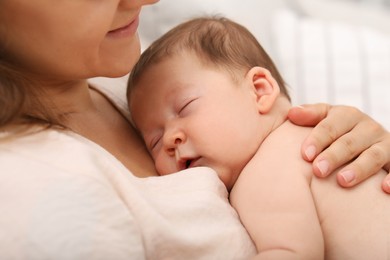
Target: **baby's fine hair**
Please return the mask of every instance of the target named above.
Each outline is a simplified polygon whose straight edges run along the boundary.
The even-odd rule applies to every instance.
[[[190,51],[196,54],[201,62],[226,70],[231,74],[234,80],[245,75],[250,69],[256,66],[264,67],[269,70],[278,83],[282,94],[290,99],[283,79],[277,69],[272,60],[253,35],[244,27],[224,17],[212,16],[214,17],[203,17],[192,19],[177,26],[172,29],[151,44],[142,54],[139,60],[131,72],[128,83],[128,97],[130,94],[131,90],[137,83],[139,79],[148,67],[174,55],[184,51]]]

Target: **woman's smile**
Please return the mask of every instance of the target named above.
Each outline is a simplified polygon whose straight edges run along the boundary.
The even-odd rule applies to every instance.
[[[134,20],[133,20],[129,23],[123,26],[116,29],[112,30],[107,33],[107,36],[111,38],[121,38],[130,36],[135,34],[138,28],[139,22],[139,15],[137,15]]]

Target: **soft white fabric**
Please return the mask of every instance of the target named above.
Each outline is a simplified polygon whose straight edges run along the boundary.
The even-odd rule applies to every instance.
[[[25,137],[0,142],[0,259],[165,259],[246,259],[255,253],[255,249],[247,233],[240,223],[238,216],[228,202],[226,189],[215,173],[210,168],[195,168],[172,175],[162,177],[136,178],[115,158],[101,147],[74,133],[52,130],[38,132]],[[99,89],[109,95],[116,104],[125,105],[123,89],[106,89]]]

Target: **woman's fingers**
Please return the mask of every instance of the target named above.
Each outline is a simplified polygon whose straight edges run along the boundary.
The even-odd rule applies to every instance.
[[[319,104],[309,105],[305,105],[293,107],[289,110],[289,112],[288,116],[289,120],[295,124],[303,126],[314,126],[316,125],[327,116],[329,110],[331,106],[327,104],[323,103],[317,103]]]
[[[387,163],[389,159],[384,144],[380,144],[380,137],[383,133],[383,128],[378,124],[372,124],[369,122],[366,123],[362,120],[352,128],[346,127],[342,129],[349,132],[339,134],[339,130],[331,129],[327,128],[330,134],[323,133],[324,137],[316,137],[319,138],[324,138],[326,142],[333,142],[316,157],[313,162],[313,166],[315,167],[315,174],[320,177],[324,177],[337,168],[348,163],[352,160],[352,169],[358,171],[358,175],[363,172],[364,176],[358,176],[358,179],[362,180],[368,177],[364,170],[368,171],[371,175],[376,172]],[[307,142],[316,142],[308,137]],[[325,129],[321,129],[320,122],[319,126],[320,133]],[[347,125],[353,123],[347,121]],[[329,166],[326,165],[327,162]]]
[[[344,106],[330,106],[326,104],[318,104],[295,108],[289,112],[289,117],[292,122],[301,125],[313,125],[317,124],[302,146],[302,154],[305,159],[309,161],[313,161],[313,169],[315,174],[320,177],[324,177],[339,167],[346,164],[338,173],[337,179],[340,185],[344,187],[351,187],[371,176],[383,168],[389,171],[390,165],[390,133],[386,131],[383,127],[368,116],[355,108]],[[390,178],[388,175],[382,185],[383,190],[390,193]]]
[[[383,150],[380,143],[379,143],[370,147],[361,154],[349,164],[342,168],[337,174],[337,179],[339,184],[344,187],[351,187],[361,182],[379,171],[387,161],[387,158],[385,157],[386,151]]]
[[[360,143],[357,143],[355,148],[352,147],[352,141],[348,137],[343,139],[337,140],[342,136],[350,132],[357,124],[362,122],[363,114],[359,110],[350,107],[338,106],[333,107],[327,104],[317,104],[313,105],[306,105],[303,107],[292,108],[289,113],[289,119],[295,124],[315,127],[308,137],[307,137],[302,146],[302,152],[303,156],[306,160],[311,161],[321,152],[323,151],[331,145],[334,145],[332,149],[324,154],[329,154],[334,157],[333,162],[336,163],[339,161],[338,166],[349,161],[351,159],[357,154],[361,153],[368,146],[366,145],[362,148],[358,149]],[[339,153],[332,152],[338,148]],[[360,138],[361,132],[359,132],[357,137]],[[332,167],[333,170],[338,167]],[[351,150],[354,154],[350,154]]]
[[[382,184],[382,188],[385,192],[390,194],[390,170],[387,170],[388,174],[387,175],[383,181]],[[389,166],[390,168],[390,165]]]

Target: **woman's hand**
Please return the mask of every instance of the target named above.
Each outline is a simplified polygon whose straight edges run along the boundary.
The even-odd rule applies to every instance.
[[[302,146],[302,154],[305,160],[309,161],[313,161],[313,167],[315,175],[319,177],[326,177],[335,169],[344,164],[349,163],[339,171],[337,180],[342,187],[351,187],[359,183],[374,174],[382,168],[389,172],[390,170],[390,133],[384,129],[381,125],[365,114],[355,108],[347,106],[332,106],[328,104],[316,104],[292,108],[289,112],[288,118],[295,124],[305,126],[316,126],[308,137],[307,137]],[[382,189],[386,192],[390,194],[390,175],[388,174],[382,183]]]

